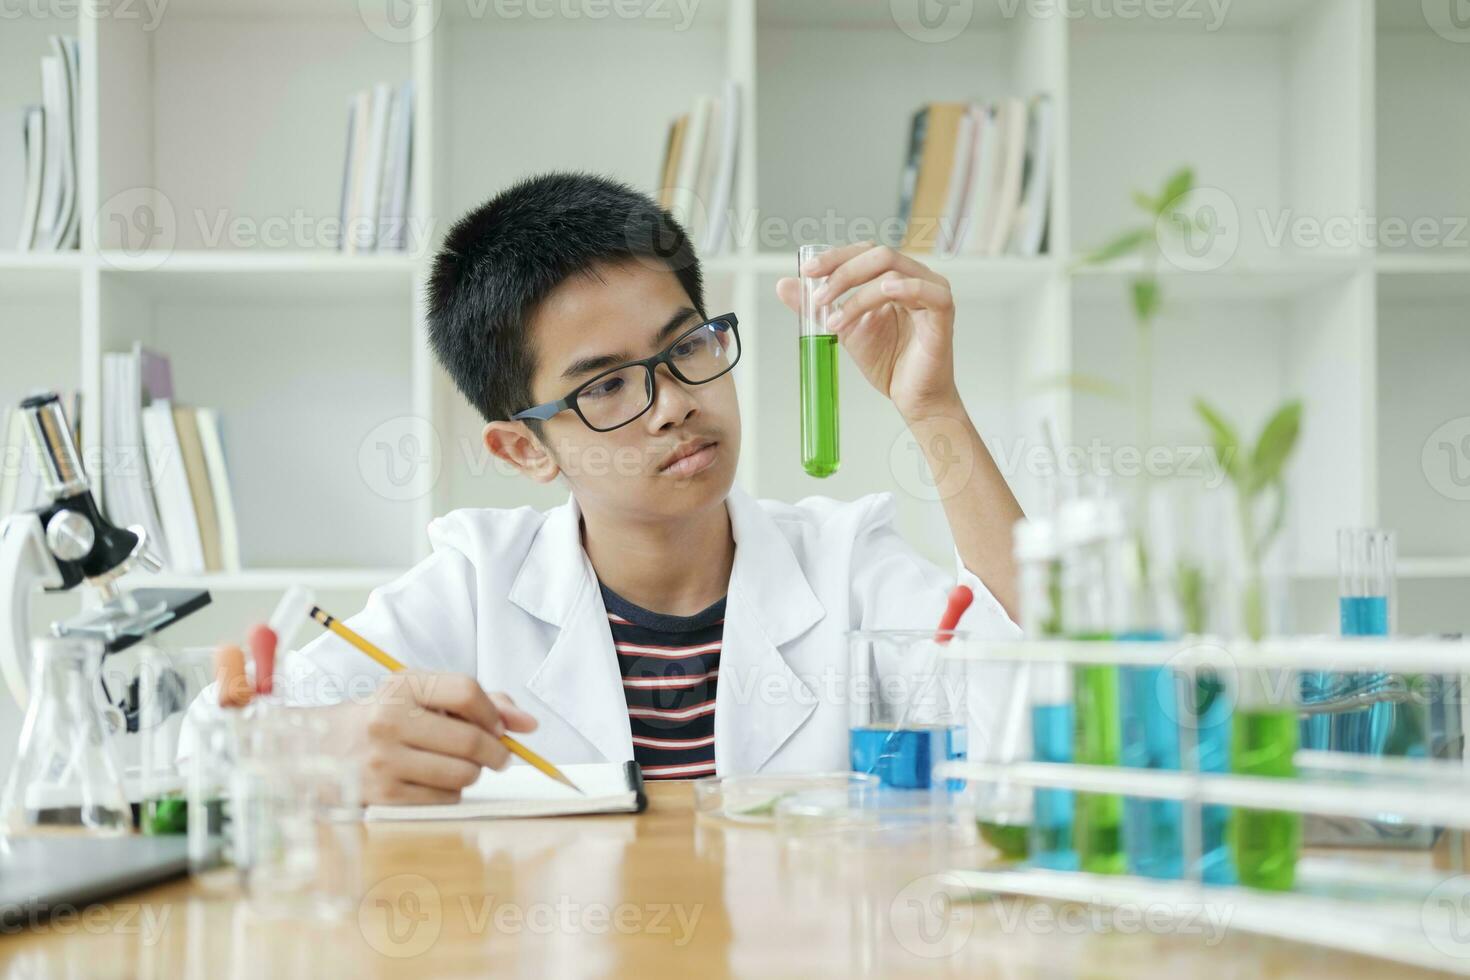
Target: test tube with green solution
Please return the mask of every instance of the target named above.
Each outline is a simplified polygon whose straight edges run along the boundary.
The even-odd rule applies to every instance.
[[[798,248],[798,269],[801,302],[799,339],[802,466],[810,476],[824,478],[836,472],[840,464],[838,401],[838,337],[826,327],[831,305],[817,305],[812,296],[826,281],[826,277],[810,277],[801,271],[808,261],[832,249],[831,245],[805,245]]]
[[[1295,672],[1278,670],[1244,665],[1238,669],[1236,699],[1230,751],[1231,772],[1242,775],[1293,779],[1296,774],[1294,758],[1298,743],[1299,727],[1297,705],[1280,693],[1294,691],[1301,683]],[[1230,814],[1227,836],[1238,880],[1248,887],[1276,891],[1291,891],[1302,841],[1301,815],[1297,812],[1236,808]]]

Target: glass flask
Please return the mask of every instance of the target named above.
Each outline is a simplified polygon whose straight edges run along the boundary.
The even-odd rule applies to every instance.
[[[15,764],[10,774],[0,809],[0,832],[9,837],[68,834],[120,835],[132,832],[131,813],[99,705],[97,683],[103,649],[96,640],[44,638],[33,642],[31,697],[22,729]]]

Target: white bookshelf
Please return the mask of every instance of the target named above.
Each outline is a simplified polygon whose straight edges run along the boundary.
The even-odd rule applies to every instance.
[[[1325,219],[1470,215],[1470,121],[1460,105],[1470,82],[1470,47],[1434,33],[1416,4],[1374,0],[1235,0],[1216,29],[1205,20],[1030,15],[1057,6],[974,0],[967,28],[951,39],[927,44],[896,24],[888,0],[705,0],[684,26],[678,4],[659,5],[666,18],[533,17],[525,6],[484,3],[389,4],[409,21],[370,15],[374,3],[173,0],[157,24],[112,15],[10,19],[0,37],[0,111],[39,101],[38,60],[49,32],[79,34],[84,59],[81,140],[83,250],[70,256],[0,254],[0,395],[7,403],[40,385],[83,391],[88,438],[97,432],[101,354],[141,340],[171,355],[180,398],[221,409],[235,475],[247,570],[202,578],[226,609],[257,608],[284,585],[304,580],[351,602],[425,554],[428,519],[456,507],[558,504],[565,493],[504,475],[479,444],[480,425],[423,344],[422,289],[434,245],[454,219],[522,174],[551,169],[594,169],[652,190],[669,120],[731,77],[741,83],[744,114],[736,193],[737,248],[705,263],[710,312],[737,310],[748,348],[738,376],[746,429],[740,481],[763,497],[897,491],[903,530],[935,559],[949,561],[947,533],[895,413],[851,370],[843,378],[844,467],[826,482],[805,477],[797,461],[794,319],[772,295],[811,219],[860,230],[894,213],[909,115],[922,102],[1050,92],[1061,110],[1049,256],[932,261],[957,289],[960,384],[997,456],[1035,442],[1047,415],[1076,443],[1132,444],[1135,428],[1129,406],[1040,382],[1075,370],[1130,385],[1136,357],[1125,289],[1138,264],[1077,269],[1073,259],[1134,220],[1128,199],[1185,163],[1238,209],[1238,241],[1228,263],[1208,273],[1161,267],[1167,309],[1157,327],[1155,440],[1170,446],[1202,443],[1190,401],[1203,394],[1252,432],[1284,398],[1300,395],[1308,406],[1303,446],[1292,472],[1292,560],[1305,577],[1331,568],[1337,526],[1376,523],[1400,530],[1406,615],[1423,584],[1422,626],[1468,629],[1463,594],[1470,581],[1470,504],[1437,492],[1420,453],[1434,427],[1470,413],[1465,368],[1470,362],[1470,246],[1273,243],[1270,224],[1284,214]],[[337,213],[348,94],[377,81],[417,83],[412,219],[428,230],[409,255],[340,256],[312,231],[273,244],[236,231],[299,218],[310,230]],[[437,435],[433,455],[386,494],[370,469],[376,439],[391,459],[402,433]],[[172,217],[150,240],[139,233],[138,205]],[[1037,479],[1023,469],[1010,473],[1024,504],[1036,503]]]

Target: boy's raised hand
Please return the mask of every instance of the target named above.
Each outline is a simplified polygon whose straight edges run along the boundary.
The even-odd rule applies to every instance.
[[[848,294],[832,312],[827,322],[869,382],[892,401],[904,419],[921,419],[953,407],[958,400],[953,363],[954,304],[949,281],[922,263],[887,246],[864,242],[836,248],[809,261],[801,274],[829,279],[815,298],[820,303],[831,303]],[[800,282],[788,276],[777,281],[777,296],[794,311],[800,310]]]

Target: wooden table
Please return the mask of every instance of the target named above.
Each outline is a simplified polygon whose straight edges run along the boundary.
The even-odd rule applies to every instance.
[[[60,920],[0,939],[3,978],[242,978],[516,976],[548,980],[587,975],[699,978],[728,975],[768,977],[942,975],[990,978],[1036,976],[1194,977],[1411,976],[1402,967],[1196,923],[1194,931],[1151,932],[1128,920],[1096,919],[1090,910],[997,898],[972,905],[937,905],[934,856],[897,849],[855,854],[829,845],[785,846],[772,830],[696,818],[689,783],[654,783],[645,815],[552,820],[374,825],[350,829],[362,847],[360,898],[338,922],[301,921],[270,914],[237,897],[207,896],[195,882],[181,880],[95,907],[79,919]]]

